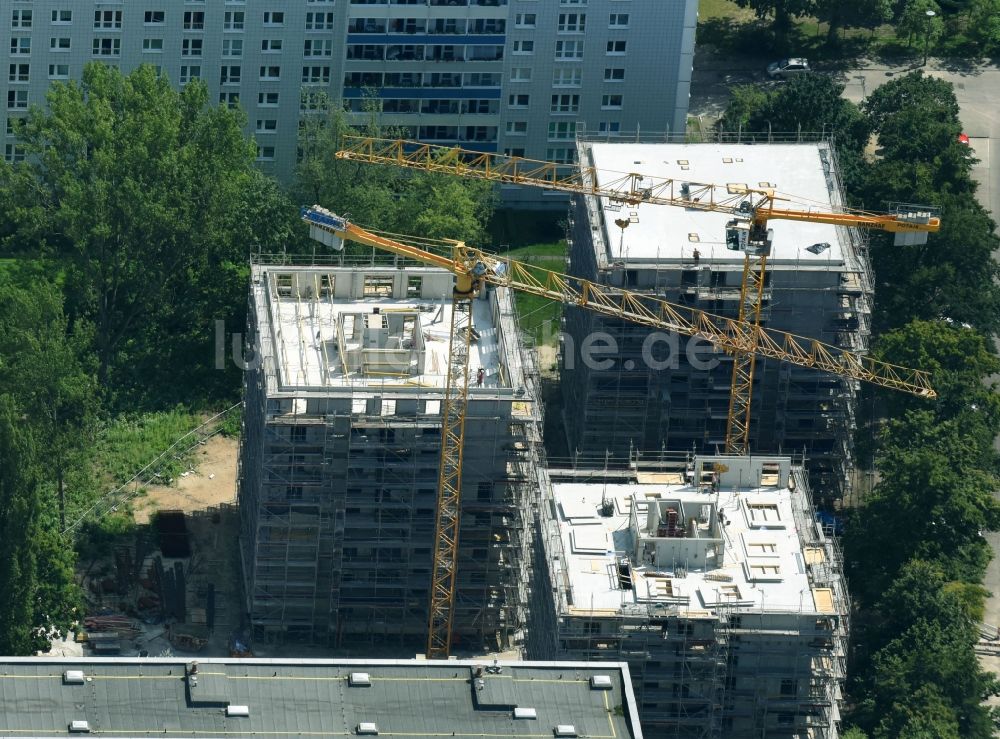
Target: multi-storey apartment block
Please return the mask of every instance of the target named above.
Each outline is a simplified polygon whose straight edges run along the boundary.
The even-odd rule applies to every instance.
[[[623,458],[634,451],[691,450],[709,454],[724,449],[733,358],[695,339],[681,339],[580,309],[567,309],[562,374],[568,432],[572,452],[601,464],[606,451]],[[646,204],[623,208],[600,197],[578,197],[571,213],[571,274],[606,284],[624,287],[717,315],[738,317],[744,255],[726,248],[727,214],[674,206]],[[863,354],[869,347],[872,281],[865,243],[855,229],[817,223],[772,220],[773,242],[763,294],[762,324]],[[828,142],[773,144],[676,144],[610,143],[581,141],[580,162],[607,171],[607,179],[625,171],[719,185],[715,197],[727,197],[741,187],[774,188],[822,210],[839,209],[845,202],[834,152]],[[751,452],[807,453],[813,490],[824,497],[844,494],[852,471],[856,383],[829,374],[768,359],[757,360],[750,428]],[[584,361],[581,352],[598,337],[614,347],[595,362]]]
[[[257,138],[261,167],[287,180],[295,169],[297,127],[304,116],[319,114],[331,102],[356,112],[372,106],[365,100],[372,97],[384,123],[400,127],[409,138],[568,162],[575,157],[575,133],[586,130],[614,135],[640,131],[683,132],[688,100],[697,3],[693,1],[605,0],[252,0],[111,0],[87,4],[62,0],[9,0],[0,11],[0,27],[9,32],[8,74],[0,78],[4,93],[5,155],[10,161],[20,156],[8,121],[43,101],[49,82],[79,78],[85,62],[100,61],[130,70],[143,63],[153,64],[179,86],[197,77],[206,81],[214,101],[244,107],[248,117],[248,132]]]
[[[610,480],[571,481],[574,470],[551,470],[553,497],[539,508],[550,588],[537,587],[551,593],[552,622],[532,633],[533,658],[626,661],[630,667],[643,731],[647,736],[791,739],[797,737],[837,739],[850,610],[836,541],[825,536],[814,518],[803,468],[786,457],[703,457],[666,465],[655,473],[614,474]]]
[[[398,268],[390,262],[346,267],[252,265],[249,334],[259,358],[246,375],[246,401],[239,476],[242,558],[247,612],[257,640],[302,641],[346,648],[377,643],[417,651],[425,645],[441,442],[441,408],[448,362],[452,274],[431,268]],[[509,292],[491,290],[472,302],[471,319],[473,376],[466,421],[461,524],[454,620],[456,645],[473,649],[516,648],[522,638],[531,566],[531,539],[542,469],[537,459],[539,411],[533,359],[521,347]]]

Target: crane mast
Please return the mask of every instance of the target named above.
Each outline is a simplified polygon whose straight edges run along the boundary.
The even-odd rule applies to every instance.
[[[373,247],[449,271],[455,276],[445,394],[442,404],[442,437],[426,655],[430,658],[448,658],[452,638],[458,552],[465,421],[469,394],[469,361],[471,332],[471,302],[486,284],[507,288],[649,327],[705,339],[723,351],[751,358],[747,376],[752,378],[753,360],[760,355],[928,398],[937,397],[926,372],[896,366],[799,336],[761,327],[759,322],[721,317],[646,295],[581,279],[493,255],[458,242],[452,243],[449,257],[370,232],[318,206],[302,209],[301,218],[310,225],[313,237],[334,248],[342,248],[345,240]]]
[[[888,215],[847,209],[833,213],[812,208],[801,210],[774,207],[780,199],[773,189],[737,188],[633,173],[612,172],[585,165],[569,168],[563,164],[479,152],[403,140],[366,137],[347,137],[341,150],[336,153],[337,158],[445,173],[503,184],[512,184],[604,198],[613,203],[635,206],[642,204],[666,205],[733,215],[726,228],[726,247],[745,253],[737,318],[759,327],[763,302],[771,240],[768,220],[785,220],[847,226],[892,232],[914,244],[940,228],[940,220],[930,208],[908,206]],[[725,448],[728,454],[748,454],[754,373],[757,353],[751,348],[729,350],[733,357]]]

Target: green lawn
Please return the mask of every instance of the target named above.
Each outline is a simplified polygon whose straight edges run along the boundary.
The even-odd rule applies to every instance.
[[[703,21],[710,18],[729,18],[735,21],[742,21],[751,20],[755,17],[753,11],[747,8],[741,8],[730,0],[700,0],[699,5],[699,20]]]
[[[522,330],[530,336],[539,344],[545,343],[554,346],[558,340],[559,324],[562,313],[562,305],[548,299],[525,293],[515,293],[515,305]],[[565,241],[537,243],[509,250],[503,256],[556,272],[565,272],[565,259],[567,246]]]
[[[182,436],[202,423],[201,416],[184,409],[179,409],[116,418],[99,432],[96,461],[98,475],[108,481],[122,482],[127,480],[169,448]],[[186,468],[187,459],[170,458],[157,472],[165,476],[174,477]],[[182,444],[178,448],[190,446]]]

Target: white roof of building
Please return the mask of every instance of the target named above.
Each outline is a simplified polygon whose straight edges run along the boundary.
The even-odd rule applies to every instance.
[[[721,604],[737,610],[803,613],[830,612],[831,596],[827,589],[812,590],[805,565],[825,556],[820,548],[803,549],[792,510],[792,495],[799,494],[784,486],[729,488],[717,493],[701,491],[696,485],[678,482],[674,484],[625,484],[557,483],[553,485],[559,527],[573,607],[576,611],[629,611],[635,607],[663,605],[690,612],[709,612]],[[682,509],[681,526],[675,538],[658,540],[666,545],[657,558],[652,545],[647,549],[635,538],[656,536],[665,532],[635,530],[635,520],[643,527],[650,506],[660,506],[660,511]],[[619,566],[623,557],[628,557],[631,589],[621,587]],[[708,544],[715,530],[722,540],[721,562],[716,559],[717,550]],[[601,516],[602,500],[611,502],[611,516]],[[686,551],[688,555],[663,556],[668,552]],[[638,506],[636,519],[631,519],[632,505]]]
[[[364,388],[399,385],[443,389],[445,385],[449,348],[449,335],[452,307],[451,300],[438,301],[414,299],[368,298],[346,301],[340,300],[303,303],[289,297],[273,299],[270,306],[271,318],[278,327],[275,337],[276,357],[282,384],[303,387],[349,387]],[[425,350],[421,363],[405,376],[379,376],[373,373],[345,372],[335,349],[339,319],[346,317],[349,325],[361,314],[374,314],[376,310],[387,315],[393,312],[417,312]],[[485,369],[484,388],[496,387],[499,381],[499,364],[497,334],[489,301],[473,300],[473,326],[479,338],[471,344],[470,387],[476,389],[476,373],[479,368]]]
[[[717,198],[726,199],[734,196],[726,190],[728,184],[741,184],[751,188],[771,188],[795,200],[778,206],[793,209],[828,211],[841,205],[839,191],[828,173],[832,166],[827,144],[688,144],[588,143],[602,186],[624,173],[634,172],[658,179],[665,178],[718,185]],[[631,261],[689,261],[696,247],[702,262],[742,262],[742,254],[725,249],[725,226],[731,215],[664,205],[644,204],[606,213],[604,235],[610,259]],[[784,261],[812,266],[843,263],[845,253],[835,225],[774,220],[768,223],[774,234],[771,263]],[[828,242],[830,247],[815,255],[805,247]],[[624,217],[632,221],[623,233],[613,222]]]

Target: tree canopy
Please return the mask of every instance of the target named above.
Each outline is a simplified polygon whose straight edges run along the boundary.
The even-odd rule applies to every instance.
[[[399,138],[402,132],[377,127],[373,116],[365,127],[359,130],[349,125],[340,107],[331,106],[328,114],[308,121],[301,137],[302,159],[298,166],[293,195],[304,205],[318,204],[342,214],[364,227],[429,238],[462,240],[470,244],[484,244],[488,237],[488,225],[495,206],[495,192],[492,183],[437,173],[408,171],[385,165],[375,165],[337,159],[334,154],[343,147],[345,137],[363,135],[386,138]],[[370,105],[377,106],[378,100],[372,100]]]
[[[252,247],[276,250],[289,237],[294,212],[275,185],[254,167],[255,148],[243,135],[241,112],[208,105],[207,87],[198,81],[177,92],[148,65],[124,76],[115,66],[88,64],[80,82],[52,83],[47,96],[48,109],[34,107],[16,133],[28,156],[24,163],[0,168],[0,192],[13,225],[7,240],[65,261],[65,288],[70,312],[91,321],[101,383],[135,394],[148,394],[150,387],[173,387],[177,373],[201,374],[204,380],[222,381],[204,371],[213,363],[211,335],[216,318],[238,319],[245,300],[245,263]]]

